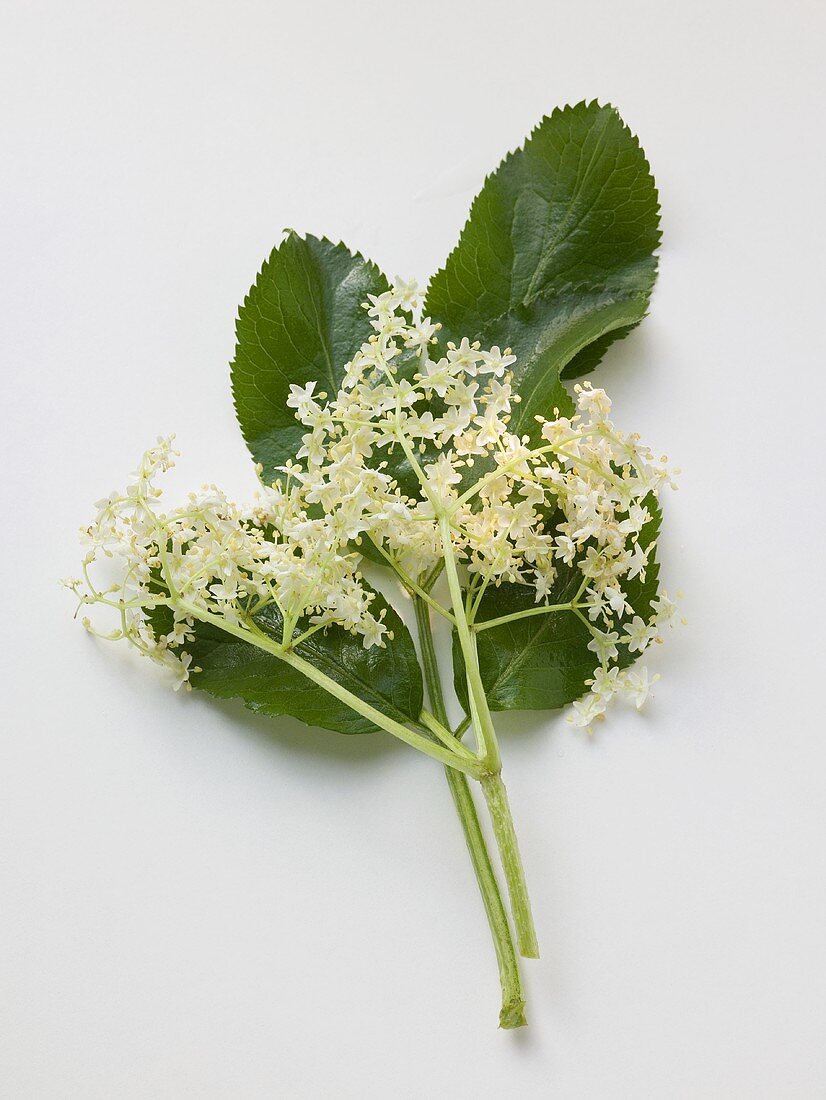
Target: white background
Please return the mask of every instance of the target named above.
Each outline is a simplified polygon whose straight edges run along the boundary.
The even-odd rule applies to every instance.
[[[826,948],[823,582],[824,10],[820,2],[624,3],[38,3],[3,5],[0,299],[3,399],[2,979],[0,1093],[9,1100],[324,1098],[817,1098],[826,1096]],[[498,723],[544,957],[524,966],[531,1026],[522,1034],[497,1031],[498,982],[487,928],[440,768],[387,738],[350,739],[169,691],[153,668],[123,648],[93,643],[71,619],[72,603],[55,579],[78,569],[77,528],[159,432],[175,430],[185,455],[174,485],[213,480],[244,496],[255,482],[234,421],[227,382],[235,308],[285,225],[342,239],[394,273],[427,277],[451,248],[482,177],[554,105],[589,98],[613,101],[644,144],[660,186],[665,238],[651,318],[608,357],[596,377],[611,389],[620,425],[639,431],[683,469],[680,492],[668,498],[663,551],[668,588],[684,590],[688,622],[656,656],[662,682],[643,716],[618,708],[590,742],[556,716],[507,716]]]

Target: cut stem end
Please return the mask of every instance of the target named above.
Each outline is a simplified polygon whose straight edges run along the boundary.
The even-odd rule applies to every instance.
[[[500,1012],[499,1027],[505,1030],[509,1030],[527,1026],[528,1022],[524,1012],[525,1002],[520,1000],[511,1004],[504,1004]]]

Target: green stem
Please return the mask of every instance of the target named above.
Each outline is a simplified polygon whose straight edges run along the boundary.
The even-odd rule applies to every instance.
[[[497,958],[502,992],[502,1007],[500,1013],[500,1027],[505,1028],[525,1027],[524,1002],[517,958],[513,943],[510,926],[467,779],[464,775],[451,768],[445,768],[445,774],[462,827],[487,916]],[[414,601],[425,680],[431,705],[437,719],[443,727],[449,725],[434,647],[428,607],[419,596],[414,596]]]
[[[534,616],[562,611],[569,611],[574,610],[575,606],[574,602],[569,602],[553,605],[544,605],[509,614],[492,619],[487,619],[473,625],[473,629],[476,633],[514,621]]]
[[[283,647],[263,633],[234,623],[215,613],[203,610],[180,601],[179,606],[189,616],[204,622],[208,622],[283,661],[300,672],[356,712],[402,741],[452,768],[456,768],[479,779],[483,770],[475,759],[469,759],[407,727],[379,711],[326,675],[309,662],[290,650]]]
[[[454,552],[449,518],[443,515],[439,518],[444,554],[445,570],[450,590],[456,629],[465,665],[469,706],[475,730],[481,743],[477,747],[486,766],[486,773],[482,780],[506,879],[519,949],[524,957],[537,958],[539,953],[524,874],[509,806],[501,778],[501,756],[479,668],[476,639],[467,622]]]
[[[449,724],[435,651],[431,624],[428,609],[420,597],[414,595],[413,600],[416,617],[425,680],[429,698],[435,717],[442,725],[449,728]]]
[[[449,728],[442,723],[433,715],[423,708],[420,717],[421,726],[432,733],[444,744],[459,755],[469,760],[477,760],[475,754],[463,744]]]
[[[474,727],[481,742],[477,747],[484,759],[489,771],[498,773],[501,769],[501,761],[498,744],[487,704],[487,700],[479,671],[474,642],[464,610],[462,591],[452,545],[452,537],[449,518],[442,514],[439,521],[444,554],[445,566],[459,641],[464,659],[468,688],[468,699]]]
[[[521,955],[530,958],[539,958],[539,950],[528,897],[523,868],[505,787],[500,775],[489,775],[480,780],[487,803],[509,890],[512,911]]]
[[[439,614],[452,623],[455,621],[453,615],[433,598],[426,586],[422,587],[402,569],[396,560],[381,546],[380,542],[370,537],[370,541],[374,547],[399,577],[403,584],[411,593],[415,593],[419,598],[425,601]]]

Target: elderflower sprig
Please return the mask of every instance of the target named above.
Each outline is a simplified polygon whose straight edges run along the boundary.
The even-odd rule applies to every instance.
[[[509,428],[513,406],[521,400],[514,390],[513,352],[463,339],[431,358],[439,326],[421,315],[417,286],[410,281],[364,303],[374,332],[344,369],[342,386],[331,398],[312,382],[291,386],[287,404],[306,430],[299,449],[247,508],[233,503],[214,485],[205,485],[180,507],[165,512],[156,478],[174,466],[173,437],[161,438],[144,456],[128,487],[103,499],[83,536],[89,547],[81,578],[65,581],[83,606],[99,605],[117,612],[120,626],[105,633],[84,617],[85,627],[100,638],[126,640],[171,672],[176,690],[199,673],[189,648],[202,624],[208,625],[282,660],[355,712],[449,768],[481,782],[508,886],[518,945],[523,956],[537,957],[538,947],[510,809],[501,776],[501,753],[478,663],[477,635],[536,615],[573,614],[587,627],[596,665],[586,696],[574,702],[568,720],[588,730],[617,694],[641,707],[653,682],[646,671],[622,669],[619,646],[641,655],[677,612],[663,593],[643,619],[629,600],[628,584],[644,576],[656,541],[646,534],[657,492],[674,481],[671,470],[634,436],[621,433],[610,420],[611,404],[604,390],[576,385],[576,414],[537,419],[537,435],[516,435]],[[297,652],[307,638],[334,625],[360,638],[365,650],[393,641],[362,574],[362,551],[369,541],[416,601],[427,681],[437,714],[422,710],[418,723],[400,723],[349,690]],[[464,664],[473,750],[449,727],[424,607],[435,610],[455,628]],[[513,584],[533,592],[534,605],[495,618],[478,619],[487,590]],[[503,1019],[524,1022],[518,972],[503,961]],[[560,569],[575,570],[581,581],[571,601],[551,602]],[[399,448],[414,479],[404,486],[390,471],[389,457]],[[262,627],[260,615],[270,607],[279,611],[280,637]],[[117,567],[115,583],[100,584],[96,570],[103,564]],[[445,571],[449,603],[434,596],[434,581]],[[471,812],[465,790],[451,781],[465,820]],[[483,887],[492,907],[496,885]]]
[[[263,483],[252,506],[238,506],[210,485],[169,510],[158,481],[175,459],[171,438],[148,451],[129,486],[98,505],[80,577],[67,579],[88,629],[102,639],[125,640],[169,671],[175,687],[190,686],[346,733],[386,732],[442,764],[467,844],[495,945],[502,993],[501,1027],[526,1024],[517,953],[536,958],[538,947],[492,710],[570,704],[570,723],[589,732],[617,696],[642,707],[654,680],[638,662],[679,614],[658,586],[659,494],[674,481],[667,461],[615,425],[606,392],[584,383],[564,393],[561,377],[589,371],[610,341],[635,327],[649,308],[660,238],[657,189],[640,145],[612,107],[586,102],[552,112],[487,180],[458,242],[422,297],[414,280],[388,284],[376,265],[338,243],[290,231],[269,256],[239,311],[232,383],[236,416]],[[452,633],[453,687],[466,717],[453,727],[441,679],[433,627]],[[483,796],[511,906],[507,912],[469,780]],[[385,572],[380,594],[367,581],[381,565],[395,574],[395,608]],[[577,223],[576,235],[540,232],[538,226]],[[413,607],[418,647],[399,613]]]
[[[352,709],[400,739],[444,763],[475,775],[481,770],[472,754],[437,722],[424,727],[428,737],[387,716],[308,663],[295,649],[312,633],[333,624],[362,637],[364,647],[383,646],[392,635],[383,624],[384,610],[376,617],[369,609],[376,595],[366,590],[356,569],[358,554],[348,553],[337,508],[316,519],[309,516],[301,487],[262,489],[249,509],[231,503],[214,485],[190,495],[186,505],[167,513],[159,510],[162,491],[155,483],[156,475],[172,469],[176,452],[171,437],[159,438],[155,447],[146,452],[127,489],[99,501],[95,520],[80,533],[90,549],[83,561],[83,578],[63,581],[83,605],[100,605],[118,611],[121,627],[108,633],[101,632],[84,616],[83,625],[96,636],[110,640],[124,639],[173,673],[174,689],[189,684],[190,674],[199,672],[186,648],[199,622],[212,625],[286,662]],[[262,631],[255,618],[269,605],[278,608],[282,623],[280,640]],[[116,564],[117,580],[105,588],[94,581],[92,571],[105,558]],[[171,621],[160,634],[152,613],[162,606],[171,612]],[[295,627],[301,618],[313,624],[296,636]]]

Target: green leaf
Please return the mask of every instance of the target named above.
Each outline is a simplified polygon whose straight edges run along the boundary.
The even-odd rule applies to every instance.
[[[191,675],[192,686],[220,698],[239,698],[252,710],[269,716],[290,715],[310,725],[350,734],[373,732],[378,728],[278,658],[233,637],[211,624],[196,623],[195,639],[185,647],[193,656],[192,665],[202,670]],[[315,634],[297,646],[295,652],[338,683],[386,715],[402,723],[418,720],[423,705],[423,682],[413,642],[405,625],[379,593],[371,606],[376,613],[386,608],[385,622],[394,635],[385,648],[363,646],[362,639],[335,625]],[[280,643],[283,620],[276,608],[270,606],[254,618],[257,626]],[[157,615],[167,610],[160,607],[152,614],[157,633],[164,633],[164,621]],[[296,628],[295,637],[309,624]]]
[[[369,294],[376,295],[388,290],[388,282],[376,266],[339,244],[307,235],[305,239],[292,232],[264,263],[238,314],[236,354],[231,369],[234,401],[239,425],[254,459],[263,465],[265,480],[274,480],[277,468],[295,456],[307,429],[300,425],[286,404],[290,385],[305,385],[312,380],[332,398],[338,392],[346,364],[372,332],[367,314],[361,306]]]
[[[477,635],[479,667],[491,710],[527,710],[560,708],[578,698],[587,690],[585,682],[592,677],[597,661],[595,654],[587,648],[592,636],[584,623],[571,611],[558,611],[517,620],[481,631]],[[486,592],[481,602],[476,621],[480,622],[536,608],[534,590],[530,585],[504,584]],[[659,568],[652,551],[644,582],[638,577],[625,584],[628,600],[635,612],[647,621],[651,613],[651,603],[657,594]],[[546,601],[551,605],[573,601],[583,577],[577,568],[561,566],[553,590]],[[467,693],[464,662],[455,630],[453,644],[454,685],[458,697],[467,712]],[[646,502],[652,517],[642,530],[639,541],[645,549],[657,538],[662,514],[653,497]],[[619,665],[626,668],[638,657],[619,645]]]
[[[514,368],[514,386],[524,399],[512,418],[512,430],[531,430],[535,414],[549,415],[549,392],[557,376],[575,377],[592,369],[613,339],[625,334],[644,317],[657,272],[655,251],[660,241],[658,195],[644,153],[613,107],[582,103],[556,110],[539,124],[522,148],[510,154],[487,180],[474,202],[459,241],[442,270],[433,277],[426,297],[425,311],[443,324],[442,340],[479,339],[483,345],[510,346],[519,358]]]

